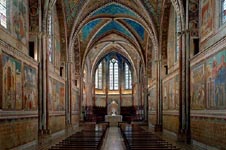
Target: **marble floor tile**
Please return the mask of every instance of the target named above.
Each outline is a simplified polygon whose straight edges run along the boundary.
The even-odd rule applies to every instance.
[[[109,128],[106,133],[102,148],[101,150],[125,150],[125,147],[123,139],[121,135],[120,130],[118,127],[109,127]]]

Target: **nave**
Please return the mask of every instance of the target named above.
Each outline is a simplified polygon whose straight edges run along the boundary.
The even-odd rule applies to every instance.
[[[65,146],[70,141],[80,143],[72,145],[87,147],[93,149],[107,149],[112,148],[112,140],[116,138],[118,142],[124,143],[124,149],[128,149],[132,146],[126,135],[117,128],[107,128],[96,133],[96,123],[104,122],[110,120],[124,121],[132,124],[145,123],[145,125],[139,125],[143,130],[142,135],[149,136],[152,132],[177,148],[192,149],[194,144],[208,150],[226,150],[226,0],[0,0],[0,150],[37,150],[47,149],[53,146]],[[88,131],[83,131],[87,126],[92,126]]]

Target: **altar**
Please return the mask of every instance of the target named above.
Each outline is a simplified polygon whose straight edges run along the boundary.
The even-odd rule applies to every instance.
[[[108,124],[111,126],[118,126],[118,122],[122,122],[122,115],[119,115],[119,107],[118,103],[114,100],[112,100],[108,105],[108,115],[105,115],[105,121],[110,123]]]
[[[105,121],[110,123],[108,124],[111,126],[118,126],[118,122],[121,122],[122,120],[122,115],[105,115]]]

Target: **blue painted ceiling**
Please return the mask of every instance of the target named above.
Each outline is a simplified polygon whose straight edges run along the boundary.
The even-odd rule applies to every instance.
[[[104,14],[113,15],[117,15],[122,14],[132,16],[136,16],[136,14],[132,11],[126,8],[121,6],[122,5],[115,4],[112,4],[108,5],[104,7],[99,9],[93,13],[92,12],[92,16],[100,15]]]
[[[96,34],[95,38],[97,38],[103,35],[108,32],[113,31],[119,32],[130,38],[131,38],[135,37],[131,34],[134,32],[130,32],[130,29],[134,30],[137,34],[141,40],[144,40],[144,36],[145,30],[143,26],[133,20],[124,18],[125,19],[119,19],[115,20],[111,18],[107,18],[109,20],[110,19],[112,19],[112,21],[105,25],[101,26],[100,24],[103,24],[104,21],[106,21],[106,18],[102,18],[98,18],[98,16],[102,16],[111,15],[115,18],[118,16],[116,15],[125,15],[129,17],[127,18],[135,18],[137,17],[136,13],[129,9],[118,4],[113,3],[113,4],[108,5],[99,9],[91,14],[91,17],[95,17],[95,20],[93,20],[87,23],[81,30],[81,36],[83,41],[86,41],[88,38],[93,36],[94,32],[95,31],[99,31]],[[117,20],[121,20],[125,21],[123,22],[129,25],[126,25],[132,27],[129,29],[125,26],[119,23]]]
[[[86,24],[82,29],[82,39],[85,40],[87,39],[89,35],[95,28],[102,20],[101,19],[97,19],[95,20],[94,20]]]
[[[106,33],[110,31],[117,31],[123,34],[125,34],[125,35],[130,37],[131,38],[133,37],[131,33],[125,28],[116,21],[113,20],[106,25],[96,34],[95,38],[97,38]]]
[[[136,22],[132,20],[128,19],[122,19],[131,26],[137,33],[142,39],[143,40],[144,40],[144,36],[145,28],[144,30],[143,26]]]

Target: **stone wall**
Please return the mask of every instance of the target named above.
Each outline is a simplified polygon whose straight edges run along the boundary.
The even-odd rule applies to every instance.
[[[36,141],[38,138],[38,121],[37,117],[33,118],[29,118],[11,119],[0,119],[0,149],[9,149],[31,142]]]
[[[49,119],[49,128],[51,133],[59,132],[60,131],[65,129],[65,116],[61,115],[63,116],[50,116]]]
[[[164,112],[163,119],[163,128],[167,130],[172,132],[177,133],[179,128],[179,116],[173,113],[174,114],[168,114],[170,113],[165,114]]]
[[[40,89],[38,78],[40,72],[38,67],[39,61],[38,46],[38,39],[37,32],[33,33],[30,32],[30,39],[29,36],[29,10],[28,6],[29,4],[28,0],[16,0],[12,1],[6,1],[7,7],[7,27],[0,26],[0,149],[9,149],[20,146],[25,146],[29,143],[36,144],[38,139],[38,130],[43,127],[38,126],[38,110],[41,106],[39,101]],[[61,58],[60,29],[58,14],[55,5],[54,7],[53,14],[54,24],[54,38],[53,45],[55,52],[55,58],[53,63],[48,65],[49,69],[48,90],[48,97],[49,119],[49,127],[51,134],[66,129],[65,122],[65,80],[60,75]],[[29,41],[34,41],[34,58],[29,56]],[[74,108],[73,109],[78,111],[78,98],[75,96]],[[31,16],[37,14],[30,14]]]
[[[192,116],[191,119],[191,123],[192,139],[193,139],[199,142],[207,144],[207,145],[216,147],[220,149],[224,149],[226,144],[226,140],[225,142],[226,136],[226,120],[224,119],[212,117]]]
[[[172,132],[177,133],[179,128],[179,118],[178,114],[179,104],[179,79],[178,72],[177,70],[171,73],[163,79],[162,85],[163,109],[163,128],[167,130]]]
[[[151,113],[149,112],[148,116],[148,120],[149,126],[154,126],[156,123],[156,113],[155,112]]]
[[[80,115],[78,114],[73,114],[72,117],[72,125],[74,126],[78,126],[79,124],[80,119]]]
[[[0,149],[9,149],[32,142],[33,143],[37,142],[38,136],[38,63],[33,59],[27,55],[27,36],[25,35],[19,39],[15,39],[12,34],[1,29],[0,40]]]
[[[132,106],[133,103],[132,96],[131,94],[125,94],[121,95],[121,103],[120,100],[120,95],[118,94],[113,95],[112,93],[112,95],[108,95],[108,99],[107,103],[112,103],[110,102],[114,100],[119,104],[120,102],[121,106]],[[95,96],[95,105],[98,106],[105,107],[106,105],[106,95],[99,94]]]
[[[223,139],[225,139],[225,135],[226,135],[224,131],[226,126],[225,116],[226,102],[226,82],[225,78],[226,74],[226,50],[224,41],[220,42],[206,50],[202,53],[192,59],[191,64],[191,129],[192,139],[193,139],[204,144],[216,147],[220,149],[225,148],[226,144]]]

